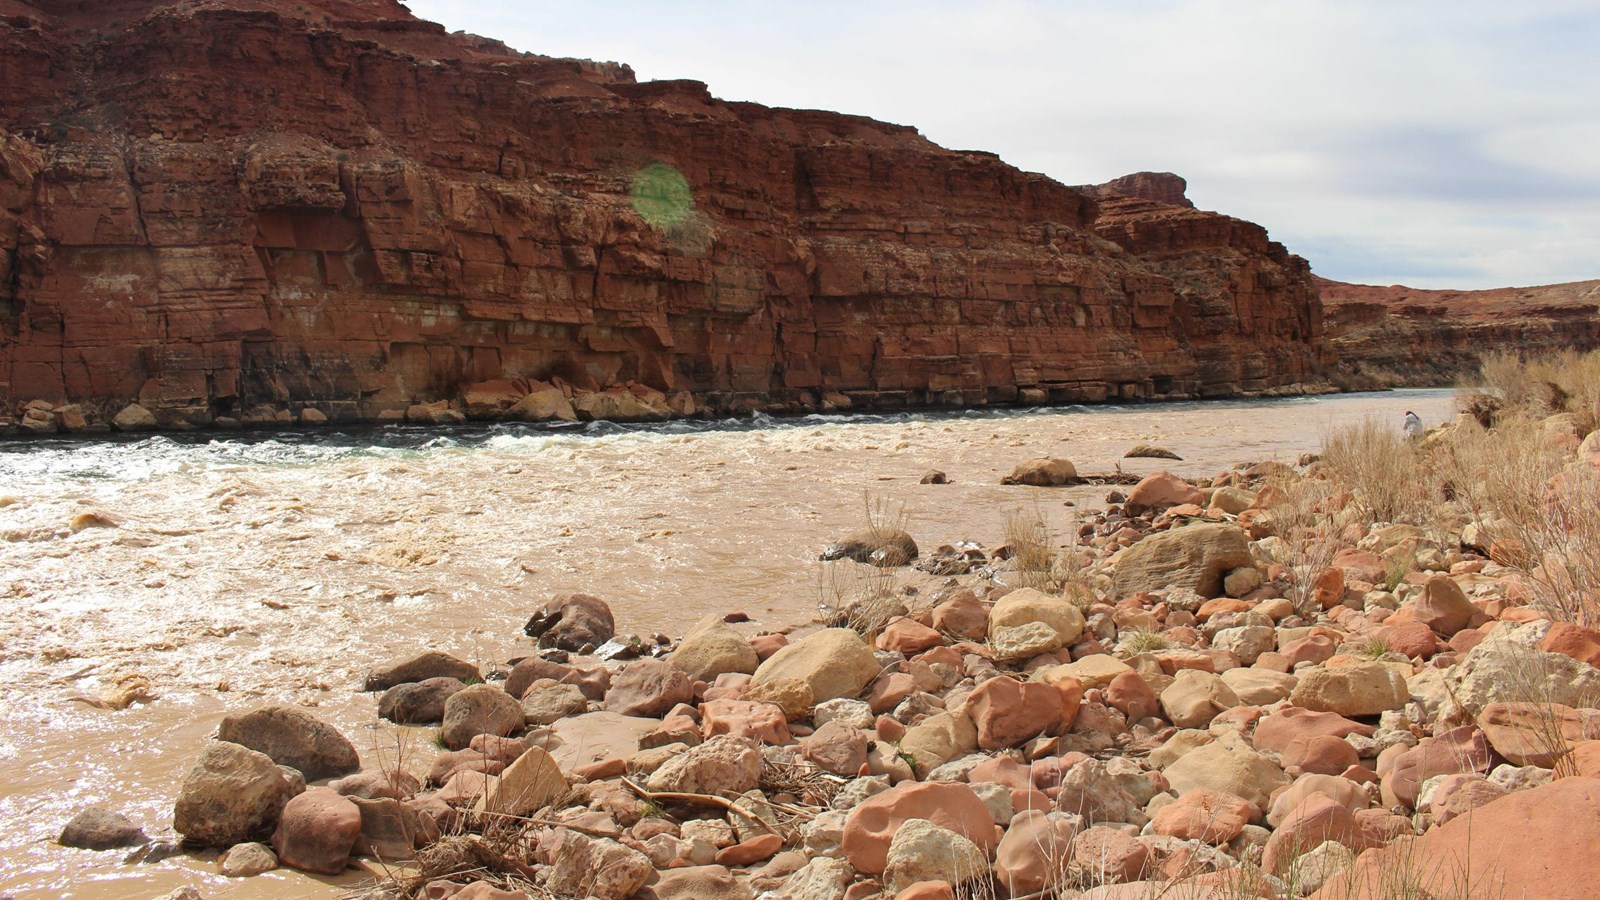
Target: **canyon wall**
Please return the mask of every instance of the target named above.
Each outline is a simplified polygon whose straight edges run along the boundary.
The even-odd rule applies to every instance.
[[[627,66],[534,56],[417,20],[396,2],[0,0],[0,400],[9,413],[31,403],[41,430],[79,422],[42,412],[69,403],[91,427],[136,401],[166,427],[312,416],[343,420],[393,419],[420,405],[497,416],[528,390],[626,393],[655,412],[976,405],[1215,396],[1297,390],[1320,375],[1323,315],[1307,267],[1253,224],[1191,208],[1176,176],[1142,173],[1096,188],[1072,188],[1007,165],[991,154],[945,150],[905,127],[845,115],[720,101],[695,81],[637,83]]]
[[[1600,349],[1600,281],[1474,291],[1431,290],[1346,284],[1318,278],[1317,283],[1326,312],[1332,378],[1343,387],[1356,390],[1406,386],[1447,386],[1475,375],[1483,354],[1499,350],[1536,354]]]

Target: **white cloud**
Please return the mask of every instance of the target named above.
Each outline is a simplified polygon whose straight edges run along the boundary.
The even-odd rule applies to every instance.
[[[412,0],[416,14],[538,53],[627,61],[643,79],[691,78],[707,82],[716,96],[775,105],[831,109],[910,124],[944,146],[995,151],[1010,163],[1074,184],[1100,181],[1145,168],[1184,174],[1196,204],[1259,221],[1328,278],[1425,286],[1480,287],[1600,278],[1600,69],[1592,59],[1600,40],[1600,10],[1591,2],[1390,0],[1014,0],[774,4],[614,0],[601,11],[582,4],[488,0],[470,3]]]

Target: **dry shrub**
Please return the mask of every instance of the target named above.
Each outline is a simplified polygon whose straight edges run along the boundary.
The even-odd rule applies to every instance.
[[[1420,449],[1415,442],[1396,429],[1368,416],[1359,424],[1337,429],[1325,440],[1321,455],[1324,469],[1332,479],[1350,490],[1357,506],[1371,523],[1416,521],[1424,518],[1432,492]]]
[[[1047,590],[1051,583],[1053,558],[1051,532],[1046,515],[1040,507],[1016,509],[1007,514],[1004,523],[1004,542],[1009,549],[1018,586]]]
[[[1314,581],[1320,572],[1331,565],[1339,549],[1339,526],[1328,508],[1336,491],[1328,480],[1299,476],[1287,471],[1270,476],[1265,489],[1267,498],[1267,523],[1278,540],[1274,550],[1275,561],[1289,570],[1293,580],[1288,597],[1301,612],[1308,612],[1314,604],[1313,595]]]
[[[1580,432],[1587,433],[1600,427],[1600,351],[1579,352],[1565,351],[1526,359],[1510,351],[1486,355],[1480,367],[1479,390],[1499,403],[1502,408],[1513,413],[1535,418],[1561,413],[1571,413]]]
[[[1470,513],[1482,534],[1480,542],[1498,544],[1502,561],[1526,574],[1538,605],[1557,619],[1593,627],[1600,624],[1600,470],[1585,462],[1576,461],[1547,441],[1545,429],[1536,421],[1520,417],[1504,420],[1490,431],[1468,422],[1457,426],[1444,443],[1444,466],[1453,494]]]

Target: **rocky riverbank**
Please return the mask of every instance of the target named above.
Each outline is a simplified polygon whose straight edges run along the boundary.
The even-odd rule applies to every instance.
[[[351,742],[301,708],[273,707],[229,717],[175,794],[174,829],[190,843],[226,849],[218,868],[239,877],[280,866],[329,875],[360,866],[373,874],[368,896],[511,898],[522,896],[863,898],[874,897],[1248,897],[1587,896],[1600,818],[1600,634],[1546,601],[1549,568],[1528,559],[1529,538],[1433,498],[1426,526],[1382,520],[1371,479],[1347,484],[1335,441],[1328,460],[1240,467],[1194,483],[1157,471],[1087,518],[1065,543],[1018,519],[1003,546],[924,549],[883,521],[854,541],[862,546],[861,590],[819,627],[751,634],[736,613],[707,617],[679,639],[618,636],[606,602],[583,594],[559,598],[528,621],[529,655],[486,669],[434,651],[372,673],[363,684],[383,718],[429,728],[437,753],[409,746],[360,758]],[[1592,476],[1600,443],[1551,421],[1543,428],[1568,484]],[[1478,425],[1464,418],[1406,452],[1444,454]]]

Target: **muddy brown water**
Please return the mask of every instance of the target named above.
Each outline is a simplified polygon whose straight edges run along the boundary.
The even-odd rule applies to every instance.
[[[1449,391],[1406,391],[1316,398],[702,425],[439,433],[382,433],[0,444],[0,897],[152,897],[191,884],[208,897],[332,897],[372,876],[355,871],[331,880],[282,871],[238,882],[216,875],[214,855],[184,855],[153,864],[124,864],[123,853],[67,850],[52,843],[66,819],[86,804],[101,803],[129,814],[154,838],[171,838],[171,807],[179,785],[223,715],[277,702],[303,704],[347,733],[369,763],[383,755],[424,770],[434,751],[429,730],[393,728],[376,720],[376,695],[358,692],[365,671],[426,649],[441,649],[488,667],[529,650],[520,627],[542,599],[578,589],[608,598],[624,632],[679,634],[705,613],[748,612],[754,629],[808,622],[822,600],[850,587],[850,564],[820,565],[819,548],[864,524],[867,500],[904,507],[910,532],[926,548],[964,539],[999,544],[1006,514],[1023,507],[1043,511],[1059,533],[1073,529],[1072,510],[1099,505],[1107,489],[1005,487],[998,480],[1020,459],[1042,455],[1070,457],[1085,472],[1170,470],[1197,478],[1239,461],[1295,458],[1316,448],[1331,427],[1373,415],[1397,425],[1408,408],[1433,424],[1452,415]],[[155,699],[117,712],[82,704],[132,673],[149,679]],[[1181,462],[1119,459],[1131,445],[1157,443],[1185,457]],[[91,510],[115,524],[71,530],[74,518]],[[569,752],[599,752],[604,736],[580,736]],[[920,485],[919,477],[933,467],[948,473],[950,485]]]

